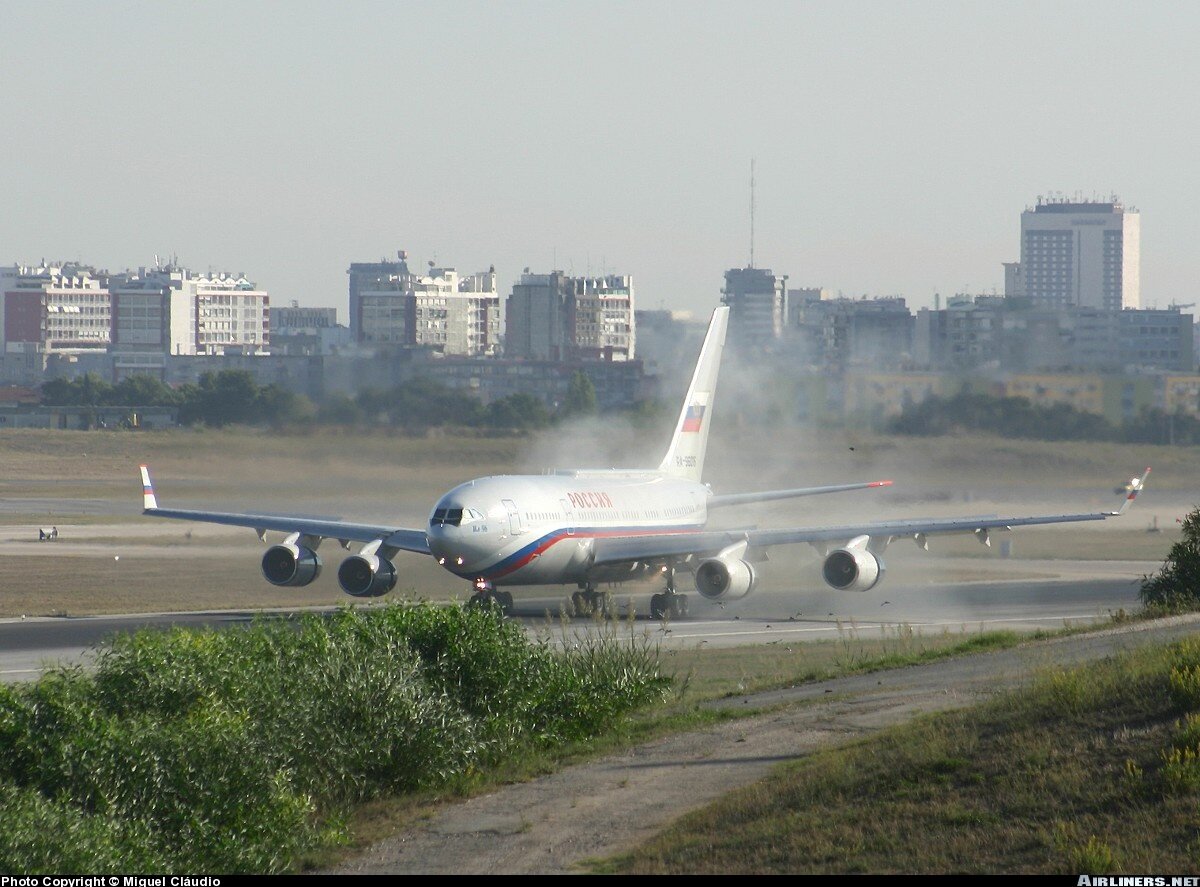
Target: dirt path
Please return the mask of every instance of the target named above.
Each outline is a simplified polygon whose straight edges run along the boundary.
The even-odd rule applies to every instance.
[[[678,816],[732,790],[762,778],[776,764],[907,719],[916,714],[965,706],[1026,681],[1039,666],[1074,664],[1150,643],[1172,640],[1200,630],[1200,614],[1116,628],[1099,633],[1051,640],[1019,648],[720,701],[716,707],[753,707],[789,704],[784,708],[703,731],[676,735],[529,782],[505,787],[494,793],[445,807],[426,822],[383,841],[333,871],[340,873],[523,873],[537,874],[578,872],[579,861],[618,853],[653,835]]]

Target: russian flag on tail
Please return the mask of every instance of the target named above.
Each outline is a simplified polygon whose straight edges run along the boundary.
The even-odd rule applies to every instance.
[[[687,409],[684,419],[681,431],[696,433],[700,431],[705,409],[705,405],[690,405]]]

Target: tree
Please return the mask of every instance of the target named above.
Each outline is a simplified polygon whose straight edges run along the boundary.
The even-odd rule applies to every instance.
[[[76,379],[56,378],[42,385],[42,403],[47,405],[64,406],[95,406],[110,402],[114,387],[95,373],[89,372]]]
[[[525,393],[518,393],[491,403],[487,408],[485,422],[490,428],[521,431],[531,430],[545,427],[549,422],[549,412],[541,400]]]
[[[267,422],[276,427],[309,423],[315,417],[316,411],[311,401],[303,395],[291,391],[277,384],[271,384],[260,389],[257,396],[257,404],[258,420]]]
[[[97,374],[92,372],[87,372],[78,380],[80,403],[84,405],[93,406],[106,402],[112,391],[112,386]]]
[[[1195,609],[1200,605],[1200,509],[1196,509],[1187,515],[1182,523],[1183,538],[1172,546],[1163,565],[1155,575],[1144,579],[1140,592],[1141,601],[1147,606],[1172,610]]]
[[[62,377],[46,381],[41,387],[41,401],[43,405],[58,406],[76,405],[78,394],[75,384],[70,380]]]
[[[364,410],[355,400],[344,394],[339,393],[327,396],[322,403],[318,412],[318,421],[324,424],[351,426],[361,424],[364,419]]]
[[[357,396],[357,404],[370,421],[402,428],[411,431],[422,431],[428,428],[442,426],[473,427],[483,424],[485,412],[480,401],[473,395],[452,389],[426,378],[419,377],[388,390],[362,389]]]
[[[595,387],[589,377],[581,371],[576,371],[571,378],[565,400],[559,410],[559,416],[564,417],[587,416],[595,414],[597,407]]]
[[[223,370],[216,373],[205,373],[201,376],[199,386],[191,391],[194,401],[185,404],[185,409],[181,410],[181,420],[189,422],[201,421],[213,427],[222,427],[229,424],[252,423],[258,418],[257,412],[259,388],[250,372],[245,370]]]
[[[113,405],[130,406],[157,406],[172,405],[178,402],[176,392],[154,375],[146,373],[137,373],[124,379],[112,389],[109,400]]]

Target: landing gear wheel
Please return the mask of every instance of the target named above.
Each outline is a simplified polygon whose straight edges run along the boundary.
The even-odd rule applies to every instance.
[[[592,608],[587,593],[582,591],[577,591],[572,594],[571,599],[573,614],[576,618],[585,616],[590,613]]]
[[[652,619],[660,620],[667,617],[669,609],[669,595],[662,593],[657,593],[651,596],[650,603],[650,613]]]
[[[615,609],[612,595],[607,592],[587,591],[585,594],[587,598],[591,613],[597,614],[606,619],[613,617]]]
[[[466,603],[467,610],[475,610],[480,609],[491,604],[491,599],[489,595],[483,592],[476,592],[469,597]]]
[[[686,619],[688,615],[688,599],[686,595],[680,594],[670,595],[669,606],[671,615],[673,619]]]
[[[493,597],[496,604],[500,607],[501,611],[506,617],[512,615],[514,608],[514,601],[511,593],[504,591],[493,592]]]

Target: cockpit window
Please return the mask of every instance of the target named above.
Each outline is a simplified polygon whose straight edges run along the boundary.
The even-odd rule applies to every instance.
[[[431,526],[458,526],[462,523],[464,510],[461,508],[452,508],[444,509],[440,508],[436,509],[430,521]]]
[[[460,526],[461,524],[485,520],[485,515],[472,508],[459,508],[439,508],[435,510],[430,520],[430,526]]]

